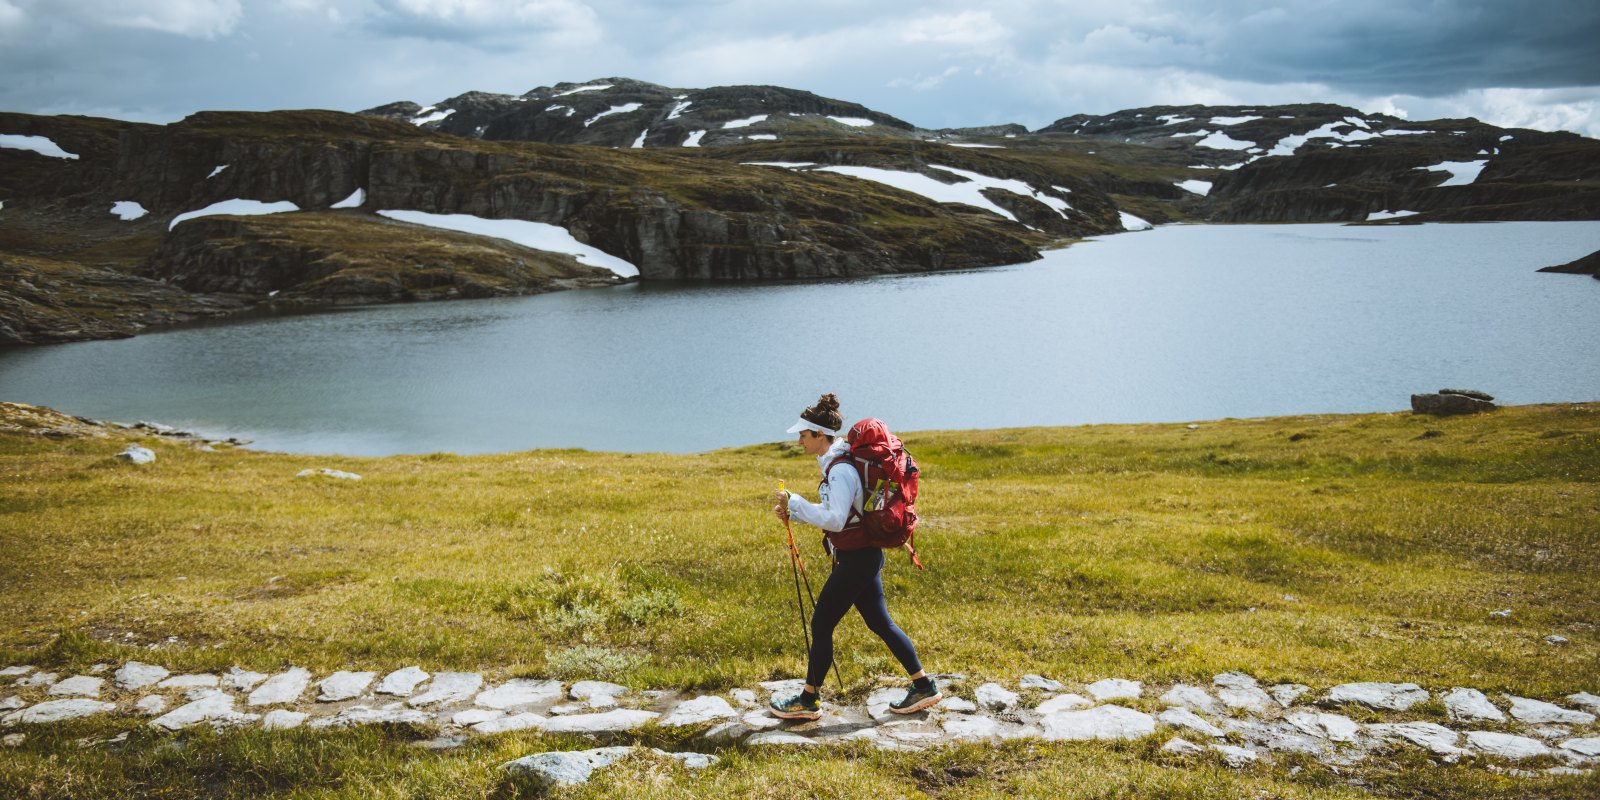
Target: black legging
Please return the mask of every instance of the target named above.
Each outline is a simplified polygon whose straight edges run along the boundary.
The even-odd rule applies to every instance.
[[[882,549],[870,548],[838,552],[838,562],[818,594],[811,624],[811,642],[806,683],[819,689],[823,684],[833,658],[832,633],[852,605],[858,610],[870,630],[884,641],[908,674],[918,673],[921,668],[913,643],[891,618],[887,609],[880,575],[885,559]]]

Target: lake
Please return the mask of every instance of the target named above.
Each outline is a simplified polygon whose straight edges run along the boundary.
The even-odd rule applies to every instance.
[[[258,449],[368,455],[444,451],[470,454],[562,446],[598,450],[687,452],[786,439],[785,428],[824,390],[839,394],[847,420],[877,415],[899,430],[1164,421],[1409,409],[1409,394],[1448,387],[1481,389],[1510,404],[1600,400],[1600,280],[1534,272],[1600,250],[1600,221],[1361,227],[1331,225],[1173,226],[1082,242],[1028,264],[969,271],[806,284],[640,285],[512,298],[261,316],[107,341],[0,350],[0,398],[102,419],[158,421],[211,435],[253,438]]]

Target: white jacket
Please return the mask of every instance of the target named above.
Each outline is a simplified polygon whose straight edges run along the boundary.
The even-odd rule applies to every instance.
[[[828,471],[820,488],[820,503],[812,504],[796,493],[791,492],[789,498],[789,511],[791,519],[818,527],[829,532],[837,532],[844,527],[852,509],[861,509],[863,501],[863,490],[859,472],[852,463],[846,461],[838,464]],[[825,469],[830,461],[847,454],[849,448],[844,438],[838,437],[826,453],[818,457],[819,469]]]

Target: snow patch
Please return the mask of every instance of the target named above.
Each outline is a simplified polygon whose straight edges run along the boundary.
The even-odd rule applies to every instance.
[[[1411,216],[1420,213],[1416,211],[1386,211],[1373,212],[1368,215],[1366,220],[1369,221],[1392,219]]]
[[[691,105],[692,101],[688,101],[686,100],[675,105],[673,109],[669,113],[667,117],[668,120],[679,118],[683,111]]]
[[[216,167],[207,175],[207,179],[214,177],[222,172],[231,166],[231,164],[225,164]]]
[[[638,110],[642,104],[637,102],[617,106],[613,106],[607,110],[602,112],[584,122],[586,128],[595,122],[607,116],[632,112]]]
[[[740,162],[746,165],[755,165],[779,167],[795,169],[814,167],[816,163],[806,162],[761,161],[754,162]]]
[[[365,200],[365,193],[363,188],[356,188],[353,193],[344,199],[332,205],[331,208],[337,209],[348,208],[357,208],[364,204]]]
[[[613,87],[613,84],[597,84],[595,85],[585,85],[555,93],[552,97],[559,97],[584,92],[605,90]]]
[[[569,117],[573,116],[575,113],[575,108],[558,104],[549,106],[545,110],[545,112],[550,112],[559,110],[564,112],[564,116]]]
[[[1003,146],[977,143],[948,143],[949,146],[967,148],[1000,149],[1005,149]]]
[[[1240,124],[1251,121],[1262,119],[1264,117],[1257,115],[1231,117],[1225,116],[1215,116],[1210,118],[1210,124],[1220,126],[1230,126]]]
[[[864,118],[851,117],[829,116],[828,118],[833,121],[842,124],[854,127],[869,127],[875,124],[872,120]]]
[[[1380,134],[1358,129],[1345,133],[1336,132],[1335,128],[1347,125],[1343,120],[1326,124],[1305,134],[1285,136],[1266,154],[1273,156],[1292,156],[1299,147],[1311,139],[1328,138],[1343,142],[1363,141],[1368,139],[1379,138]]]
[[[1172,133],[1168,138],[1193,137],[1205,137],[1212,133],[1206,129],[1202,129],[1197,131]]]
[[[1366,130],[1371,130],[1370,126],[1363,118],[1352,116],[1343,117],[1344,121],[1356,127]]]
[[[298,211],[299,207],[291,201],[281,201],[269,203],[260,201],[235,198],[218,202],[200,209],[179,214],[169,223],[169,231],[185,220],[214,215],[262,215]]]
[[[0,148],[26,150],[50,157],[77,160],[79,156],[64,150],[47,137],[31,135],[0,134]]]
[[[1451,177],[1438,186],[1442,187],[1466,185],[1474,183],[1483,168],[1487,163],[1487,159],[1482,160],[1454,162],[1448,161],[1434,165],[1418,168],[1433,171],[1442,171],[1451,173]]]
[[[986,198],[980,193],[983,186],[970,180],[961,183],[947,184],[919,173],[858,166],[828,166],[817,169],[884,184],[942,203],[960,203],[984,209],[1013,221],[1017,221],[1014,215]],[[956,170],[940,167],[958,175]]]
[[[681,146],[686,147],[699,147],[701,141],[707,132],[704,130],[698,130],[690,133]]]
[[[766,114],[762,114],[746,118],[734,120],[724,123],[723,129],[730,129],[746,127],[765,121],[770,117]]]
[[[1154,227],[1151,223],[1139,217],[1124,211],[1119,211],[1122,226],[1128,231],[1133,231],[1148,230]]]
[[[749,140],[756,141],[770,141],[775,140],[779,137],[773,134],[752,134],[745,137]]]
[[[640,273],[635,265],[578,241],[564,228],[555,225],[515,219],[490,219],[464,214],[437,214],[407,210],[378,210],[376,214],[399,221],[500,239],[535,249],[551,252],[565,253],[575,256],[579,262],[592,266],[606,268],[623,277],[635,277]]]
[[[1196,146],[1226,150],[1246,150],[1256,147],[1255,143],[1246,141],[1235,140],[1219,130],[1197,142]]]
[[[453,109],[445,109],[428,113],[434,108],[431,106],[426,109],[424,109],[411,119],[412,124],[419,126],[440,121],[455,113]]]
[[[1175,183],[1174,185],[1192,193],[1204,196],[1208,195],[1212,187],[1212,182],[1191,179]]]
[[[1402,129],[1390,129],[1383,132],[1384,135],[1418,135],[1434,133],[1435,131]]]
[[[1177,115],[1163,115],[1156,118],[1163,121],[1163,125],[1170,125],[1194,121],[1194,118],[1188,117],[1184,117]]]
[[[146,216],[149,212],[136,201],[116,201],[110,209],[110,213],[117,216],[124,221],[131,221]]]
[[[647,128],[639,134],[632,144],[630,148],[643,148],[647,136],[650,130]]]

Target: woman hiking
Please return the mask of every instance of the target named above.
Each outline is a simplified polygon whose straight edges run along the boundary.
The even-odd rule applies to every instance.
[[[818,691],[833,660],[832,631],[853,605],[874,634],[883,640],[914,682],[903,699],[890,705],[890,711],[906,715],[930,707],[943,699],[933,680],[923,672],[912,641],[892,620],[887,610],[880,573],[885,561],[883,549],[869,545],[846,549],[835,546],[861,537],[848,535],[862,526],[863,479],[849,456],[849,444],[839,436],[842,426],[838,400],[832,393],[822,395],[817,404],[804,410],[788,432],[796,434],[805,453],[816,456],[824,477],[819,487],[819,503],[814,504],[797,495],[779,490],[774,513],[780,518],[817,526],[825,533],[826,546],[835,559],[832,571],[816,598],[811,621],[811,641],[805,685],[800,695],[772,700],[769,709],[774,716],[787,719],[818,719],[821,715]]]

